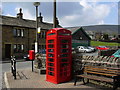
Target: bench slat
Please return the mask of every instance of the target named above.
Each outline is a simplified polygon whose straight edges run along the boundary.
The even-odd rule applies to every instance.
[[[100,81],[107,82],[113,82],[113,79],[104,77],[100,77],[92,75],[87,75],[83,74],[81,75],[75,75],[78,77],[88,78],[88,79]]]
[[[87,68],[91,69],[89,68],[93,69],[97,69],[106,71],[110,71],[119,72],[120,74],[120,69],[116,69],[118,70],[111,68],[101,68],[99,65],[97,68],[92,66],[88,66],[84,67]]]
[[[104,70],[106,71],[97,69],[91,69],[93,68],[89,69],[88,68],[84,70],[91,71],[98,72],[111,74],[118,75],[120,75],[120,73],[114,71],[110,71]]]
[[[84,72],[95,74],[103,75],[108,76],[112,76],[110,77],[114,76],[118,76],[117,75],[104,73],[96,72],[84,70]]]

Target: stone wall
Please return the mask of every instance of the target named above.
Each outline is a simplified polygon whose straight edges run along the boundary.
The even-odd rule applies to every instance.
[[[73,72],[81,70],[84,66],[85,65],[100,66],[107,68],[105,67],[111,67],[120,68],[120,58],[113,57],[107,56],[82,56],[78,54],[74,53],[72,55],[72,68]],[[40,57],[38,57],[42,60],[42,64],[44,68],[45,68],[46,63],[45,65],[46,61],[45,63],[46,59],[46,55],[45,54],[43,55]]]

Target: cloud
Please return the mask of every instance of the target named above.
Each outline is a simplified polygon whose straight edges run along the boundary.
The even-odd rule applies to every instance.
[[[82,0],[79,2],[58,2],[57,5],[57,15],[60,25],[65,27],[76,26],[88,25],[99,24],[103,24],[106,22],[104,21],[106,17],[110,14],[112,6],[113,7],[114,7],[113,3],[111,8],[111,4],[108,4],[104,2],[105,3],[99,3],[98,0],[96,0],[92,3],[93,2],[88,2],[88,0]],[[30,19],[35,20],[35,7],[32,2],[26,2],[28,3],[23,2],[25,3],[17,3],[15,10],[16,14],[19,12],[19,8],[22,8],[23,16],[24,19]],[[42,12],[42,15],[45,22],[51,22],[49,23],[53,22],[53,3],[51,2],[41,2],[40,6],[39,7],[39,12]],[[11,15],[9,14],[8,14],[9,16]]]
[[[6,16],[14,17],[16,17],[12,15],[8,13]]]
[[[22,8],[23,18],[28,19],[35,20],[35,16],[32,15],[29,9],[25,8],[24,7],[24,11]],[[15,8],[16,13],[20,13],[19,12],[20,7],[16,7],[18,8]]]
[[[99,25],[104,24],[104,20],[102,20],[98,23]]]
[[[23,18],[26,19],[35,20],[35,16],[32,15],[29,9],[25,8],[24,7],[24,11],[22,8]],[[15,11],[16,15],[9,14],[9,13],[5,15],[7,16],[16,17],[17,13],[21,12],[18,10],[22,7],[16,7],[14,11]]]
[[[82,6],[82,9],[75,10],[77,11],[77,15],[76,13],[74,14],[70,14],[72,15],[64,16],[65,17],[61,18],[61,23],[59,23],[63,26],[76,26],[87,25],[100,24],[104,24],[104,19],[109,15],[111,7],[109,5],[105,4],[99,4],[96,2],[92,3],[88,2],[85,1],[87,0],[81,0],[79,3],[80,6]]]

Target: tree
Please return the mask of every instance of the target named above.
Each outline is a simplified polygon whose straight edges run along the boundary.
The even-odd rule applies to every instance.
[[[107,34],[103,34],[103,39],[105,40],[109,40],[109,35]]]

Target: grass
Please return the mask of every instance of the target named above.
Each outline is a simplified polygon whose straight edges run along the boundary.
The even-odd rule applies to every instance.
[[[105,42],[95,41],[91,41],[91,46],[118,46],[119,45],[120,47],[120,42],[119,44],[117,43]]]

